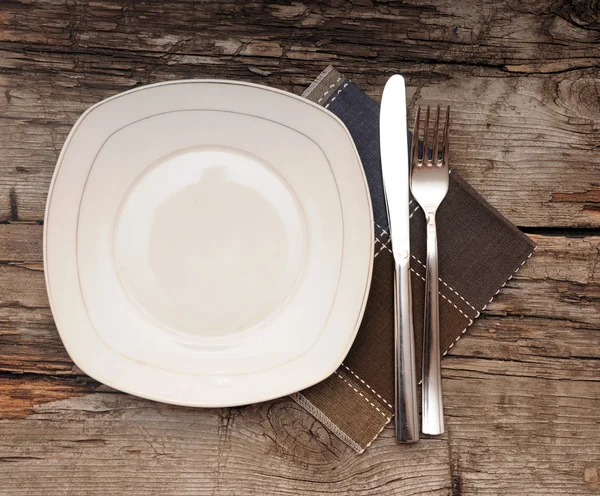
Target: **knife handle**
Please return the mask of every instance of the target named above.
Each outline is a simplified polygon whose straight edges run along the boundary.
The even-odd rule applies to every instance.
[[[414,331],[412,313],[412,301],[410,267],[410,256],[407,251],[395,265],[395,282],[394,287],[395,301],[395,432],[397,441],[404,443],[412,443],[419,440],[419,422],[417,396],[417,381],[415,359]]]

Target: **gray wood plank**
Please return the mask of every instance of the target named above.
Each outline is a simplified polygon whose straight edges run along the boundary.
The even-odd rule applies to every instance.
[[[600,381],[600,311],[600,237],[573,238],[534,235],[538,250],[520,272],[513,278],[442,362],[448,435],[440,439],[428,439],[416,447],[397,447],[390,426],[364,455],[355,455],[297,406],[285,399],[240,409],[196,410],[162,405],[116,393],[85,377],[70,361],[59,340],[43,292],[35,281],[42,281],[43,271],[26,268],[21,261],[27,253],[0,249],[0,259],[15,261],[0,268],[0,285],[12,296],[13,304],[0,306],[0,455],[10,462],[10,474],[0,471],[0,485],[15,494],[38,494],[44,485],[56,484],[58,494],[67,494],[76,487],[84,494],[116,494],[155,491],[168,495],[195,491],[201,494],[332,494],[476,494],[592,494],[599,489],[594,475],[600,467]],[[12,226],[24,230],[13,236],[22,240],[39,237],[41,226]],[[228,441],[222,441],[223,429],[230,429]],[[231,421],[235,428],[221,426]],[[25,265],[40,268],[34,261]]]
[[[453,471],[459,494],[512,495],[575,495],[596,494],[600,488],[594,476],[600,465],[600,309],[600,239],[533,236],[539,246],[529,262],[496,298],[466,336],[457,343],[443,363],[444,394]]]
[[[523,226],[599,227],[600,178],[597,122],[600,116],[597,94],[599,46],[595,17],[589,8],[545,2],[518,8],[511,3],[483,2],[476,8],[450,1],[414,4],[357,2],[346,4],[334,2],[323,5],[213,2],[203,2],[201,7],[182,1],[124,7],[118,2],[69,3],[63,4],[40,0],[31,2],[11,2],[1,11],[8,26],[0,42],[0,89],[5,96],[0,101],[0,219],[40,220],[56,157],[72,124],[86,107],[106,97],[141,84],[182,78],[213,77],[247,80],[299,92],[330,62],[358,82],[368,93],[378,97],[388,74],[401,70],[407,77],[411,109],[417,104],[451,104],[453,108],[451,163],[469,182],[516,224]]]
[[[362,495],[429,494],[448,495],[450,486],[447,439],[429,440],[410,447],[397,445],[389,429],[368,453],[360,457],[326,430],[298,405],[288,399],[238,409],[202,410],[158,404],[128,396],[110,393],[97,394],[39,405],[28,418],[17,421],[0,421],[0,463],[8,469],[0,472],[0,495],[40,495],[52,487],[52,494],[104,495],[115,494],[147,495],[152,494],[239,495],[358,494]]]
[[[139,52],[160,58],[163,65],[177,63],[185,55],[200,57],[207,62],[224,63],[221,57],[271,59],[270,69],[277,67],[281,58],[312,61],[336,59],[343,60],[363,58],[386,62],[392,60],[408,61],[421,60],[436,63],[457,63],[505,68],[514,72],[554,72],[596,66],[600,56],[597,15],[592,4],[557,3],[550,0],[518,5],[508,0],[478,2],[476,6],[451,0],[402,2],[361,0],[352,2],[268,2],[205,1],[200,4],[186,0],[170,0],[158,3],[149,1],[128,5],[116,0],[56,3],[51,0],[12,0],[3,10],[4,23],[2,43],[46,51],[101,52]]]

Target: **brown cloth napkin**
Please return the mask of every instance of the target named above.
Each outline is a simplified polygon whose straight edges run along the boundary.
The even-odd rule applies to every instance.
[[[292,395],[293,399],[318,419],[343,441],[360,453],[364,451],[390,421],[393,415],[394,389],[394,357],[393,260],[389,245],[388,227],[381,174],[379,147],[379,105],[332,67],[328,67],[305,92],[303,96],[328,108],[346,124],[357,146],[369,184],[373,205],[375,224],[375,256],[371,289],[362,324],[350,352],[338,370],[327,379],[308,389]],[[439,252],[441,345],[445,355],[505,284],[533,253],[534,243],[489,204],[456,173],[451,171],[448,194],[437,214]],[[426,234],[424,217],[416,202],[411,201],[411,264],[417,371],[421,370],[423,320]]]

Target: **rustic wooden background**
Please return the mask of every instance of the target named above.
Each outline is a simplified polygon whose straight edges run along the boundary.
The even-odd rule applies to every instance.
[[[580,495],[600,493],[600,6],[597,1],[509,0],[424,0],[226,1],[1,0],[0,15],[0,495],[112,495],[189,494],[200,495],[343,494],[366,495]],[[540,244],[533,258],[506,287],[442,363],[448,435],[411,446],[396,445],[391,427],[362,455],[355,454],[288,398],[243,408],[196,410],[153,403],[109,390],[82,374],[71,362],[60,341],[49,310],[44,286],[41,246],[44,203],[57,156],[70,127],[86,107],[106,97],[145,83],[184,78],[231,78],[266,84],[300,93],[327,64],[333,64],[378,100],[387,76],[399,70],[408,78],[410,104],[451,104],[453,108],[452,165],[496,207]]]

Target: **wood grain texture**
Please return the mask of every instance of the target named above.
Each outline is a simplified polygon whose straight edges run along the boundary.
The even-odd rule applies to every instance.
[[[153,490],[158,494],[184,494],[348,494],[353,490],[357,494],[595,494],[594,470],[600,466],[600,311],[600,237],[532,236],[538,248],[529,263],[515,276],[443,361],[444,386],[448,435],[441,439],[428,439],[415,447],[396,446],[391,427],[361,456],[355,455],[297,406],[286,399],[240,409],[198,410],[167,406],[116,393],[88,378],[70,361],[55,330],[43,288],[43,271],[25,268],[26,251],[12,252],[0,248],[0,258],[12,262],[0,268],[0,287],[13,298],[0,308],[0,458],[10,465],[10,476],[0,477],[7,494],[40,494],[42,487],[52,484],[60,495],[78,488],[78,494],[144,494]],[[32,247],[41,235],[42,226],[12,225],[24,231],[13,236]],[[19,484],[25,477],[31,484]],[[40,268],[34,261],[26,265]]]
[[[454,348],[443,363],[444,395],[453,470],[460,482],[460,494],[562,495],[597,494],[599,487],[593,480],[593,470],[600,466],[600,341],[600,238],[573,238],[533,236],[539,247],[530,261],[503,290],[469,332]]]
[[[515,1],[394,0],[258,1],[91,1],[11,0],[0,3],[0,496],[48,494],[115,495],[179,494],[220,495],[322,494],[395,495],[584,495],[600,493],[600,126],[600,16],[596,2]],[[300,93],[325,66],[331,63],[377,99],[389,74],[400,70],[407,78],[410,110],[419,104],[450,104],[453,108],[451,160],[460,174],[515,223],[528,228],[566,228],[589,236],[533,235],[539,246],[533,257],[496,298],[442,362],[448,435],[412,446],[397,446],[390,426],[362,456],[355,454],[288,398],[239,409],[200,410],[163,405],[117,393],[89,378],[72,363],[60,340],[48,305],[41,262],[43,206],[58,154],[71,126],[86,108],[104,98],[142,84],[182,78],[221,77],[262,83]]]
[[[26,420],[0,422],[0,462],[5,468],[0,494],[21,495],[42,494],[47,487],[52,487],[53,494],[84,494],[88,495],[129,494],[259,495],[338,494],[392,495],[397,494],[447,494],[449,489],[448,440],[430,440],[409,449],[410,457],[399,456],[399,447],[389,432],[385,433],[371,452],[361,457],[332,435],[300,407],[288,399],[238,409],[202,410],[159,404],[125,395],[107,392],[39,405]]]
[[[185,1],[121,3],[35,1],[3,3],[0,12],[4,22],[0,37],[0,90],[0,129],[0,219],[41,220],[46,194],[58,153],[72,124],[88,106],[116,93],[142,84],[182,78],[207,77],[242,79],[300,92],[330,62],[378,99],[387,75],[400,70],[407,78],[411,109],[417,104],[450,104],[454,107],[452,164],[474,187],[519,226],[599,227],[600,223],[600,168],[590,166],[600,163],[597,128],[600,117],[598,98],[600,37],[598,14],[592,2],[485,2],[473,7],[467,2],[343,2],[331,0],[320,4],[212,1],[199,3]]]

